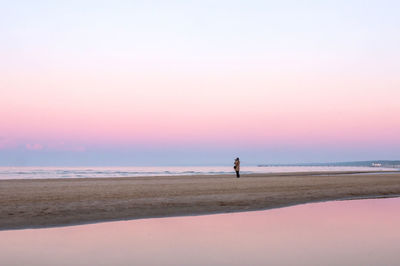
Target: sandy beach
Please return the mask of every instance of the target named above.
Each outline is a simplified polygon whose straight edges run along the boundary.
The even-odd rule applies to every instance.
[[[343,199],[377,197],[392,197],[400,195],[400,173],[383,173],[326,172],[322,173],[293,173],[244,175],[239,179],[227,175],[142,177],[126,178],[47,179],[27,180],[0,180],[0,230],[68,225],[104,221],[186,215],[193,215],[266,209],[311,202]]]

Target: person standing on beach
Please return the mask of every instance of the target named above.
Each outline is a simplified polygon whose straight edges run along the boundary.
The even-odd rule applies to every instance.
[[[236,158],[234,162],[234,168],[236,172],[236,177],[239,178],[240,178],[240,172],[239,174],[240,168],[240,162],[239,158]]]

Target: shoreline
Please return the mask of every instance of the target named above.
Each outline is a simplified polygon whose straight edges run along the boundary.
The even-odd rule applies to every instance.
[[[163,176],[143,177],[60,179],[29,179],[0,180],[0,230],[29,229],[79,225],[105,222],[152,218],[206,215],[225,213],[267,210],[304,204],[340,200],[351,200],[371,198],[400,197],[400,173],[348,173],[327,172],[319,173],[303,173],[279,173],[243,175],[240,179],[224,175]]]
[[[295,203],[288,205],[279,206],[262,209],[250,210],[238,211],[218,212],[212,213],[190,214],[185,214],[169,216],[152,216],[140,218],[127,218],[104,220],[99,220],[90,222],[86,222],[61,225],[51,225],[31,227],[14,228],[8,229],[4,229],[0,228],[0,232],[5,231],[25,230],[36,229],[43,229],[63,227],[79,226],[95,224],[111,222],[116,222],[137,220],[154,219],[170,218],[177,217],[192,217],[208,215],[228,214],[235,213],[242,213],[251,212],[266,211],[276,209],[286,208],[298,206],[300,205],[315,204],[327,202],[342,201],[360,200],[377,199],[381,199],[400,198],[400,194],[396,194],[392,195],[381,195],[360,197],[348,198],[341,198],[329,200],[320,200],[301,203]]]
[[[71,177],[49,178],[48,177],[42,178],[6,178],[0,179],[0,181],[22,181],[45,180],[49,181],[54,180],[88,180],[86,179],[95,180],[101,180],[108,179],[113,180],[130,179],[139,178],[137,179],[150,178],[157,178],[180,177],[205,177],[203,176],[212,177],[234,177],[235,173],[228,172],[230,173],[205,174],[201,173],[197,174],[185,174],[163,175],[144,175],[126,176],[104,177]],[[255,173],[251,173],[241,172],[241,176],[250,177],[290,176],[309,176],[332,175],[351,175],[366,174],[370,175],[381,174],[400,174],[400,170],[392,170],[358,171],[354,171],[350,170],[348,171],[307,171],[285,172],[277,172]]]

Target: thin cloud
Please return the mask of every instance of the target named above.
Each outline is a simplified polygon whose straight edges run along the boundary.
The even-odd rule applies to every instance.
[[[31,150],[35,150],[35,151],[39,150],[43,150],[44,146],[43,148],[43,145],[36,143],[34,144],[27,144],[25,145],[26,149]]]

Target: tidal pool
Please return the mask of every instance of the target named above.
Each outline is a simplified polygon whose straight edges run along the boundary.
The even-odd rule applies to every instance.
[[[377,199],[323,202],[262,211],[209,215],[147,219],[112,222],[52,228],[0,231],[0,265],[7,265],[400,265],[400,197],[390,199]]]

